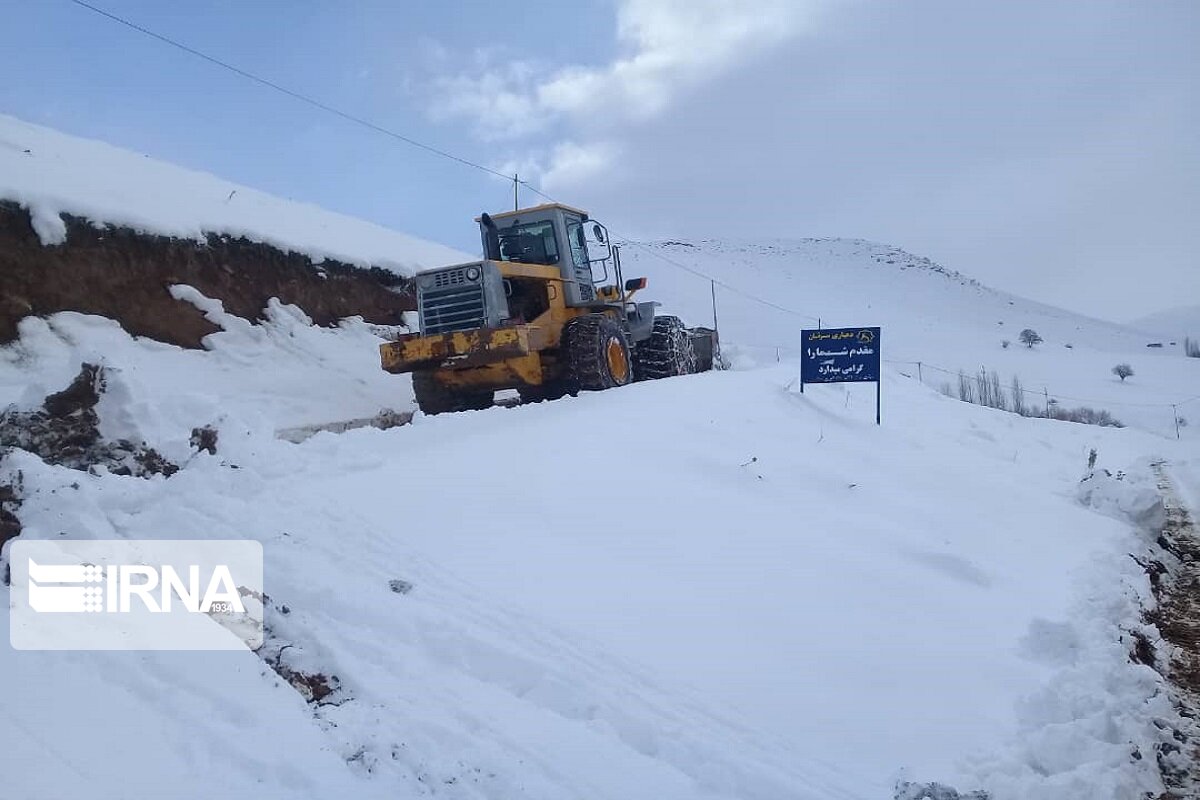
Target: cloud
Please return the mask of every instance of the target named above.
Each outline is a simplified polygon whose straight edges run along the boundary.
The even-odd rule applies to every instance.
[[[1195,262],[1200,230],[1188,217],[1200,203],[1200,106],[1193,102],[1197,77],[1195,34],[1200,19],[1192,6],[1146,9],[1114,4],[1082,14],[1055,4],[967,4],[943,0],[916,4],[873,3],[821,18],[821,32],[705,82],[650,122],[624,126],[614,140],[621,144],[619,170],[609,178],[574,184],[560,194],[632,237],[747,239],[840,236],[878,240],[924,254],[989,284],[1079,311],[1122,319],[1166,305],[1172,297],[1197,295],[1200,282]]]
[[[617,9],[616,40],[617,58],[602,66],[569,65],[556,68],[528,60],[499,60],[496,53],[477,53],[476,74],[458,74],[435,79],[431,112],[436,120],[472,119],[477,136],[486,140],[517,139],[546,131],[558,124],[570,125],[585,121],[591,126],[649,119],[663,112],[677,96],[759,52],[795,37],[812,18],[816,4],[791,0],[622,0]],[[564,168],[571,157],[564,155]]]
[[[517,138],[538,132],[544,128],[548,120],[543,110],[539,108],[536,95],[530,90],[539,72],[538,65],[530,61],[516,60],[500,64],[490,63],[494,57],[482,53],[479,58],[486,62],[484,74],[478,76],[458,75],[440,78],[435,81],[435,93],[430,104],[430,114],[434,121],[443,122],[464,118],[473,120],[476,135],[486,141]]]
[[[621,145],[611,141],[597,141],[582,143],[569,140],[552,145],[547,156],[539,152],[531,152],[522,157],[509,159],[493,168],[505,175],[517,174],[524,182],[536,179],[543,191],[551,194],[595,179],[599,176],[610,172],[622,153]]]
[[[606,67],[597,69],[568,68],[537,88],[538,101],[542,105],[575,114],[595,107],[596,102],[612,105],[629,117],[653,116],[667,107],[673,96],[728,68],[759,50],[781,43],[796,35],[809,16],[810,5],[796,0],[769,0],[753,3],[742,0],[625,0],[617,11],[617,45],[627,53]]]
[[[585,183],[611,170],[620,155],[620,147],[612,142],[595,142],[580,144],[570,141],[557,143],[552,151],[549,166],[541,176],[542,185],[547,191],[552,192],[574,185]]]

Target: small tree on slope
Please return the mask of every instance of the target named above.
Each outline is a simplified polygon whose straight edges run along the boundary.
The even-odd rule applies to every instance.
[[[1128,377],[1132,376],[1134,372],[1131,366],[1125,362],[1112,367],[1112,373],[1120,378],[1122,382]]]
[[[1035,345],[1041,343],[1043,340],[1037,332],[1028,328],[1021,331],[1019,335],[1020,341],[1028,347],[1026,348],[1031,348]]]

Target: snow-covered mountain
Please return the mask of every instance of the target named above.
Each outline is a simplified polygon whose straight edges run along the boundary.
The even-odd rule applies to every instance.
[[[1200,305],[1175,307],[1144,316],[1130,322],[1130,327],[1153,332],[1179,340],[1188,337],[1194,340],[1200,340]]]
[[[1142,611],[1153,601],[1147,576],[1131,557],[1152,546],[1159,459],[1195,508],[1200,492],[1194,428],[1177,441],[1163,405],[1200,393],[1200,360],[1146,346],[1145,334],[1004,294],[895,248],[847,239],[752,244],[701,242],[625,247],[625,276],[648,275],[648,294],[695,323],[710,317],[710,285],[653,252],[813,320],[717,288],[720,326],[737,368],[510,409],[416,418],[411,426],[280,440],[278,429],[412,408],[409,379],[378,370],[379,331],[354,319],[334,328],[313,327],[300,309],[273,303],[255,326],[188,289],[174,290],[222,328],[197,352],[131,337],[112,321],[68,312],[22,322],[20,341],[0,350],[0,405],[31,411],[89,362],[106,367],[106,388],[96,407],[103,436],[144,441],[183,468],[168,478],[81,472],[15,450],[0,460],[0,484],[15,487],[23,538],[255,538],[266,553],[269,647],[256,653],[0,652],[6,791],[15,797],[122,796],[553,798],[892,798],[898,781],[942,781],[1001,800],[1130,798],[1163,791],[1156,757],[1180,721],[1162,675],[1130,657],[1133,634],[1158,642]],[[140,173],[121,151],[4,120],[4,176],[0,196],[36,205],[47,230],[63,209],[165,233],[237,230],[298,250],[409,269],[459,257],[414,239],[271,198],[224,212],[228,185],[162,164]],[[821,323],[883,326],[883,426],[874,426],[873,387],[795,387],[799,329]],[[1134,427],[1121,430],[1027,418],[955,401],[937,391],[952,374],[919,372],[914,362],[949,370],[991,368],[1076,404],[1102,404]],[[65,155],[87,153],[87,180],[67,164],[33,167],[30,142]],[[294,675],[320,676],[334,691],[320,698],[298,691]],[[190,444],[195,427],[217,431],[215,454]],[[106,207],[103,187],[120,175],[120,200]],[[1027,326],[1046,340],[1031,350],[1016,341]],[[1108,371],[1119,360],[1136,367],[1124,384]]]

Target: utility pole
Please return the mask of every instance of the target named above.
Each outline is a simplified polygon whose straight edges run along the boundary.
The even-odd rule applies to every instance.
[[[514,200],[514,211],[519,210],[519,175],[515,172],[513,178]]]
[[[711,280],[710,282],[713,316],[713,327],[714,331],[718,331],[718,320],[717,305],[715,287],[715,280]]]
[[[1177,404],[1172,404],[1174,422],[1175,426],[1176,435],[1177,439],[1180,439],[1180,430],[1179,417],[1177,411]]]

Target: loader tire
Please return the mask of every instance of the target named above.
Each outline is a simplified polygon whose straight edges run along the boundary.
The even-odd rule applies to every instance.
[[[696,358],[690,333],[679,318],[674,316],[655,316],[651,336],[637,346],[634,355],[634,368],[636,379],[640,381],[690,374],[696,372]]]
[[[562,340],[566,369],[566,389],[573,394],[583,391],[592,391],[613,388],[631,383],[633,376],[632,361],[626,333],[616,321],[604,314],[587,314],[569,321],[564,327]]]
[[[488,408],[493,404],[494,392],[488,391],[465,391],[447,387],[437,381],[430,371],[417,371],[412,374],[412,382],[416,401],[419,408],[426,415],[472,410],[478,410]]]

